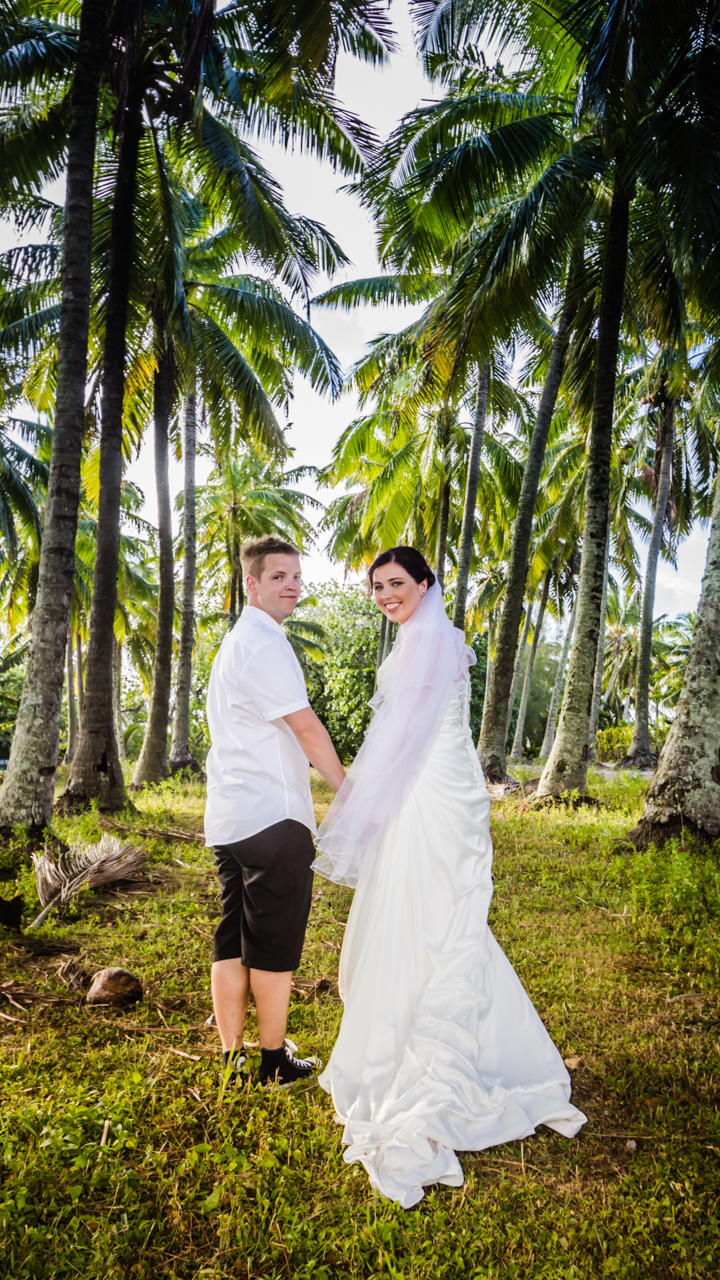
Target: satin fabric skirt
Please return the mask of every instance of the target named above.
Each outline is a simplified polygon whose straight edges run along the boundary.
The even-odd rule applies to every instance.
[[[492,890],[488,795],[459,697],[453,699],[423,772],[354,896],[341,955],[339,985],[345,1008],[339,1036],[319,1084],[332,1095],[337,1120],[344,1126],[345,1161],[362,1161],[374,1189],[408,1209],[421,1200],[428,1184],[462,1185],[463,1175],[456,1152],[478,1150],[528,1136],[542,1123],[571,1138],[587,1118],[570,1103],[570,1078],[559,1053],[487,923]]]

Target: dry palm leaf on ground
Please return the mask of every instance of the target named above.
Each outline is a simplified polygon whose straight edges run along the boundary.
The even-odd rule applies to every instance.
[[[136,878],[140,864],[146,856],[144,850],[105,832],[99,843],[85,845],[81,843],[72,846],[54,859],[47,853],[33,855],[38,895],[44,911],[27,927],[33,929],[43,923],[52,907],[67,903],[86,884],[93,888],[123,880],[131,880]]]

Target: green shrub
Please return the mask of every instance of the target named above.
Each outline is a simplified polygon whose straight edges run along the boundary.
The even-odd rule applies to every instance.
[[[619,762],[627,755],[632,741],[633,731],[633,725],[622,724],[608,727],[598,731],[596,742],[596,757],[599,762]],[[650,746],[654,754],[659,755],[665,743],[669,729],[669,724],[650,729]]]
[[[599,762],[617,762],[623,759],[629,749],[632,738],[632,726],[620,725],[606,728],[597,732],[596,745],[596,757]]]
[[[377,654],[380,630],[380,612],[361,587],[333,583],[309,589],[318,602],[316,606],[303,610],[303,616],[321,624],[325,631],[329,648],[323,661],[307,661],[306,674],[311,705],[328,730],[342,760],[348,764],[358,751],[369,723],[371,713],[368,704],[375,688]]]

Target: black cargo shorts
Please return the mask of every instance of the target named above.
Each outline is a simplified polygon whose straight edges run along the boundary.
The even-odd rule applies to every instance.
[[[312,835],[305,825],[293,819],[286,819],[242,841],[213,847],[221,885],[223,914],[214,935],[213,961],[240,958],[244,966],[274,972],[295,970],[300,962],[311,903],[313,874],[310,866],[316,856]]]

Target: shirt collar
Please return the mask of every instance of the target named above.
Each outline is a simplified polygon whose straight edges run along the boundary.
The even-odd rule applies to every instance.
[[[264,626],[277,633],[286,634],[282,625],[278,623],[267,613],[258,607],[249,604],[244,607],[240,620],[253,624],[259,624]]]

